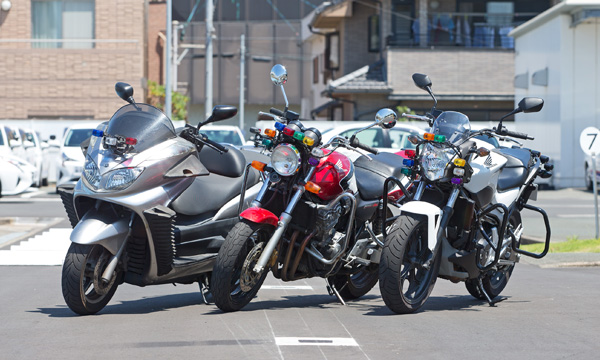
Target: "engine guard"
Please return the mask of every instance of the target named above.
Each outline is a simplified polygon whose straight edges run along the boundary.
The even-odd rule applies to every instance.
[[[400,214],[408,213],[427,216],[428,248],[432,251],[434,251],[437,241],[437,234],[440,226],[442,215],[442,210],[438,207],[430,203],[422,201],[410,201],[400,207]]]
[[[83,245],[94,245],[98,244],[103,246],[114,255],[115,255],[128,235],[129,229],[129,218],[119,218],[113,214],[100,213],[97,209],[91,209],[82,217],[73,230],[70,237],[71,242]]]
[[[240,218],[242,218],[255,223],[264,224],[268,224],[276,227],[278,226],[279,218],[271,212],[263,208],[256,207],[252,207],[245,210],[240,214]]]

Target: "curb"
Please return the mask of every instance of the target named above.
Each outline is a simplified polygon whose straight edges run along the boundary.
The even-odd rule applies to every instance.
[[[3,243],[3,238],[7,237],[10,235],[0,236],[0,249],[3,249],[9,247],[14,244],[32,237],[42,232],[63,221],[65,219],[56,219],[56,220],[49,222],[38,228],[26,232],[19,236],[10,239]],[[0,220],[0,225],[9,225],[14,224],[14,218],[4,218]],[[3,222],[3,220],[8,220],[7,222]]]

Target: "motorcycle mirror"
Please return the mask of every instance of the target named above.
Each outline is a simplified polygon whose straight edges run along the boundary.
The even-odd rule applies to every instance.
[[[385,129],[389,129],[393,128],[396,124],[398,118],[396,113],[392,110],[388,108],[383,108],[378,111],[375,116],[375,121],[381,128]]]
[[[275,85],[282,85],[286,83],[288,75],[286,69],[283,65],[277,64],[272,67],[270,74],[271,80]]]
[[[289,103],[283,86],[287,81],[288,76],[286,68],[282,64],[277,64],[272,67],[270,74],[271,80],[275,85],[280,85],[281,89],[285,102],[285,107],[284,112],[287,112],[289,105]]]
[[[429,88],[433,85],[430,79],[427,75],[418,73],[414,73],[412,76],[413,81],[417,87],[427,91],[427,88]]]
[[[238,111],[236,107],[227,105],[216,105],[213,109],[211,116],[203,122],[198,124],[198,130],[202,126],[206,125],[206,124],[227,119],[232,117],[236,115]]]
[[[126,101],[131,104],[135,103],[134,99],[133,98],[134,91],[132,86],[126,83],[121,82],[117,82],[115,85],[115,90],[118,96],[122,99]]]
[[[523,112],[526,113],[535,112],[539,112],[543,107],[544,103],[543,99],[534,97],[524,97],[518,104],[518,109]]]

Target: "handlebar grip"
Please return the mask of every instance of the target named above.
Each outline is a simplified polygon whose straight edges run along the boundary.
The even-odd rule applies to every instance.
[[[229,149],[218,143],[214,141],[209,139],[205,134],[199,134],[198,137],[200,141],[206,144],[211,147],[212,147],[224,153],[228,152]]]
[[[271,108],[270,111],[270,113],[280,117],[284,116],[284,112],[280,110],[275,108]]]
[[[360,142],[356,137],[352,137],[350,140],[350,145],[354,147],[362,149],[373,154],[377,155],[379,151],[378,150]]]
[[[528,134],[511,131],[510,131],[505,128],[500,131],[500,135],[513,137],[522,139],[527,140],[535,140],[533,139],[535,138],[528,136]]]

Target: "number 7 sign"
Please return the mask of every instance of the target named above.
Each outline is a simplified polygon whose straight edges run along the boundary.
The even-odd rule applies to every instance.
[[[580,145],[582,149],[587,155],[591,155],[592,153],[599,154],[600,152],[600,130],[594,127],[588,127],[583,130],[580,136]]]

